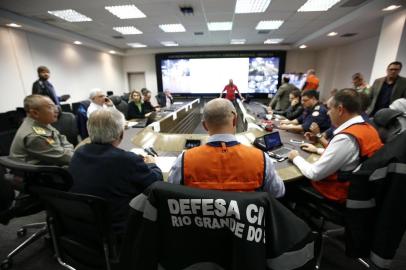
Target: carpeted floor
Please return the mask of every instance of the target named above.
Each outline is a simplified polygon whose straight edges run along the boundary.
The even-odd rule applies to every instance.
[[[60,270],[65,269],[57,263],[53,256],[53,252],[48,242],[43,239],[40,239],[31,246],[24,250],[13,259],[13,265],[12,269],[17,270],[31,270],[35,269],[46,270]],[[45,217],[45,213],[40,213],[38,214],[13,220],[6,226],[0,224],[0,259],[3,260],[8,252],[15,247],[27,237],[18,238],[16,232],[21,225],[29,223],[43,221]],[[322,262],[321,269],[334,270],[366,270],[360,263],[346,257],[341,249],[337,245],[332,242],[326,241],[325,250]],[[405,235],[394,261],[392,270],[402,270],[406,269],[406,237]],[[29,231],[27,235],[31,234]]]

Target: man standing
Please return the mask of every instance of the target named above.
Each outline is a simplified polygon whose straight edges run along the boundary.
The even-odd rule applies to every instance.
[[[68,142],[65,136],[60,134],[59,131],[50,125],[56,121],[58,116],[58,110],[56,106],[49,97],[38,95],[29,95],[24,100],[24,106],[27,116],[17,132],[13,140],[10,151],[10,156],[17,158],[32,164],[59,165],[68,165],[73,154],[73,145]]]
[[[239,96],[241,100],[244,100],[239,91],[236,85],[233,84],[233,80],[231,79],[230,79],[228,84],[225,86],[220,95],[220,99],[222,95],[226,90],[226,99],[227,99],[234,103],[236,98],[235,94],[236,92]]]
[[[47,96],[53,101],[55,105],[60,105],[60,101],[65,101],[69,99],[71,95],[63,95],[60,97],[58,97],[55,90],[53,86],[48,80],[50,76],[50,72],[48,68],[45,66],[41,66],[37,68],[37,71],[39,79],[33,83],[32,90],[32,94],[37,94]]]
[[[316,73],[314,69],[309,69],[307,72],[307,77],[304,85],[302,89],[303,93],[305,91],[313,90],[317,90],[319,86],[319,79],[315,76]]]
[[[179,156],[171,170],[168,182],[206,189],[212,189],[234,191],[254,191],[261,190],[266,191],[277,197],[283,196],[285,191],[284,183],[275,171],[275,167],[269,156],[265,154],[257,148],[246,146],[239,143],[234,135],[236,131],[237,115],[234,106],[229,100],[218,98],[207,103],[204,108],[203,117],[203,126],[208,132],[210,136],[208,140],[207,144],[187,150]]]
[[[294,132],[305,132],[310,131],[310,127],[313,122],[317,123],[321,131],[328,129],[331,125],[330,120],[327,114],[327,110],[325,106],[319,102],[318,97],[318,93],[314,90],[310,90],[302,93],[301,102],[305,110],[302,115],[297,118],[293,120],[281,120],[279,128],[281,129]]]
[[[386,77],[383,77],[375,80],[370,90],[371,103],[367,111],[370,116],[374,116],[377,111],[383,108],[388,108],[391,103],[397,99],[402,98],[406,98],[406,78],[399,76],[399,74],[402,68],[402,63],[397,61],[389,64],[386,71],[387,73]]]
[[[298,89],[294,85],[289,83],[290,79],[289,77],[283,77],[282,80],[282,84],[277,91],[275,96],[272,99],[269,105],[272,109],[272,110],[281,111],[286,111],[289,107],[290,106],[289,95],[293,90]]]
[[[348,175],[359,165],[362,160],[371,156],[383,146],[377,131],[360,116],[361,108],[359,93],[353,89],[342,89],[328,100],[329,116],[333,125],[337,127],[334,132],[334,136],[331,140],[326,149],[318,148],[310,144],[303,144],[303,149],[310,152],[321,154],[320,159],[314,163],[311,164],[301,157],[296,150],[291,151],[288,156],[291,161],[295,164],[306,178],[311,179],[311,183],[314,188],[325,197],[333,201],[342,203],[346,200],[349,186],[349,180]]]

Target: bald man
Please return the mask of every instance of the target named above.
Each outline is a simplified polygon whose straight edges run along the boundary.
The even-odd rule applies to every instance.
[[[32,164],[55,165],[63,166],[68,165],[73,154],[73,145],[68,142],[65,136],[60,134],[60,132],[50,125],[56,121],[59,113],[56,105],[49,97],[40,95],[29,95],[24,100],[24,106],[27,116],[17,132],[13,140],[10,151],[10,156]]]
[[[235,137],[237,118],[237,114],[231,101],[221,98],[217,98],[207,103],[204,108],[203,115],[203,126],[209,135],[207,144],[187,150],[179,156],[171,170],[168,182],[176,184],[181,184],[197,188],[210,189],[233,191],[266,191],[277,197],[283,196],[285,191],[284,183],[277,174],[273,163],[269,157],[257,148],[246,146],[239,143]]]

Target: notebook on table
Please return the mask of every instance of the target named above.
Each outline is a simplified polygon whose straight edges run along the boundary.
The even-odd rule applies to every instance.
[[[264,143],[266,147],[266,151],[270,152],[276,155],[283,157],[287,157],[287,154],[293,149],[286,147],[284,147],[280,137],[279,131],[275,131],[270,133],[263,136],[264,140]]]

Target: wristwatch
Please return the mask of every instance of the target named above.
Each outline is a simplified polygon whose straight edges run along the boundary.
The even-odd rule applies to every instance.
[[[316,136],[318,139],[322,138],[323,135],[321,133],[317,133],[319,134],[316,134]]]

